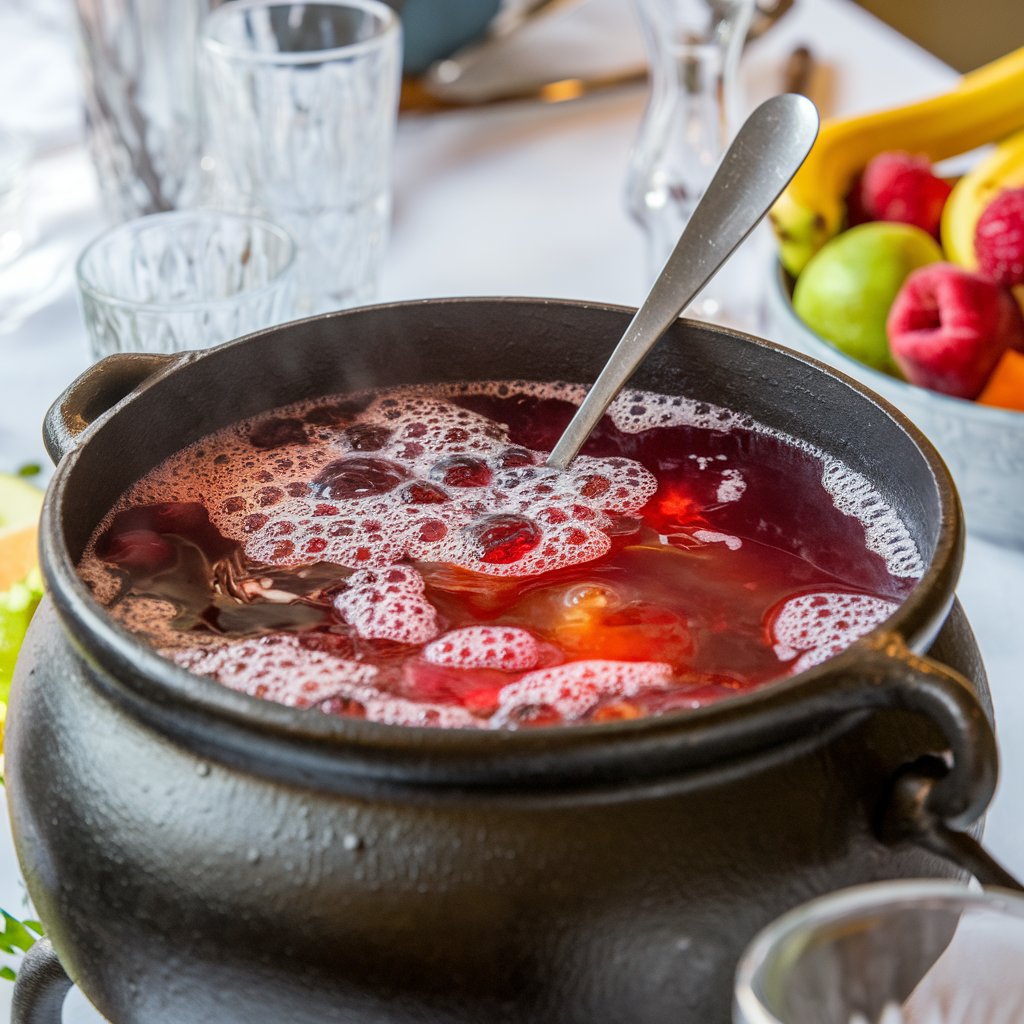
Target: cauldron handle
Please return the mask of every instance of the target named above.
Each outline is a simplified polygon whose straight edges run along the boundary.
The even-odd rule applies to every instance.
[[[36,942],[25,956],[18,970],[13,992],[11,1024],[61,1024],[63,1005],[72,982],[64,970],[57,955],[48,939],[43,938]]]
[[[1024,891],[1024,885],[1007,871],[965,830],[984,812],[994,792],[997,779],[998,753],[993,729],[966,679],[947,665],[912,652],[899,635],[888,635],[872,646],[856,675],[871,687],[880,684],[885,697],[879,702],[890,707],[921,713],[937,724],[951,745],[952,761],[936,756],[925,756],[903,767],[897,774],[875,824],[876,834],[887,844],[911,842],[969,871],[980,883]],[[891,687],[894,678],[900,685]]]
[[[102,359],[75,379],[50,407],[45,417],[43,429],[44,443],[51,458],[55,464],[75,447],[80,434],[99,417],[133,392],[146,380],[183,358],[183,354],[119,353]]]

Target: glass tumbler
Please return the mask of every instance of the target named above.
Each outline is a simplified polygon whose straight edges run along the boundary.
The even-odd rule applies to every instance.
[[[1019,1024],[1024,1018],[1024,896],[1003,890],[974,891],[959,883],[943,881],[906,881],[861,886],[821,897],[783,916],[759,934],[746,951],[738,966],[733,1017],[735,1024]]]
[[[240,0],[218,8],[205,22],[202,34],[201,78],[208,152],[213,156],[221,190],[219,204],[263,215],[288,228],[299,246],[297,312],[304,315],[361,304],[374,298],[390,219],[392,155],[401,71],[401,31],[395,11],[376,0],[325,0],[313,3]]]
[[[217,211],[180,211],[140,218],[118,226],[95,239],[80,256],[76,270],[81,302],[92,354],[97,359],[120,351],[168,353],[214,345],[291,318],[295,245],[286,231],[262,219]]]
[[[106,213],[114,221],[198,205],[203,187],[200,157],[200,130],[197,107],[196,52],[200,20],[221,0],[75,0],[83,70],[88,140]]]

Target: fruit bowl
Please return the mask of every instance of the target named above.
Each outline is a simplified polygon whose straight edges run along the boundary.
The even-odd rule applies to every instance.
[[[1024,549],[1024,413],[977,404],[912,385],[853,359],[811,330],[796,313],[791,302],[792,280],[778,262],[772,265],[766,303],[767,335],[783,344],[837,368],[868,387],[908,416],[931,440],[947,464],[959,490],[968,531],[999,543]]]

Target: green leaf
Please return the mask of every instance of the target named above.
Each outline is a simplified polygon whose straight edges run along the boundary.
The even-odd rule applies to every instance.
[[[16,475],[23,478],[31,478],[39,475],[42,471],[41,465],[37,463],[28,463],[19,467],[16,471]]]
[[[27,952],[43,933],[42,925],[38,921],[28,920],[23,922],[16,919],[5,911],[0,910],[0,918],[5,926],[0,934],[0,952],[11,954],[18,951]]]
[[[16,976],[12,968],[6,967],[2,967],[0,970],[0,979],[4,979],[12,982],[16,980]]]

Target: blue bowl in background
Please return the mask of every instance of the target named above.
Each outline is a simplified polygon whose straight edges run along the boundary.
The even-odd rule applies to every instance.
[[[406,75],[420,75],[433,63],[446,57],[483,35],[501,5],[501,0],[387,0],[399,14],[402,22],[404,42],[403,70]]]

